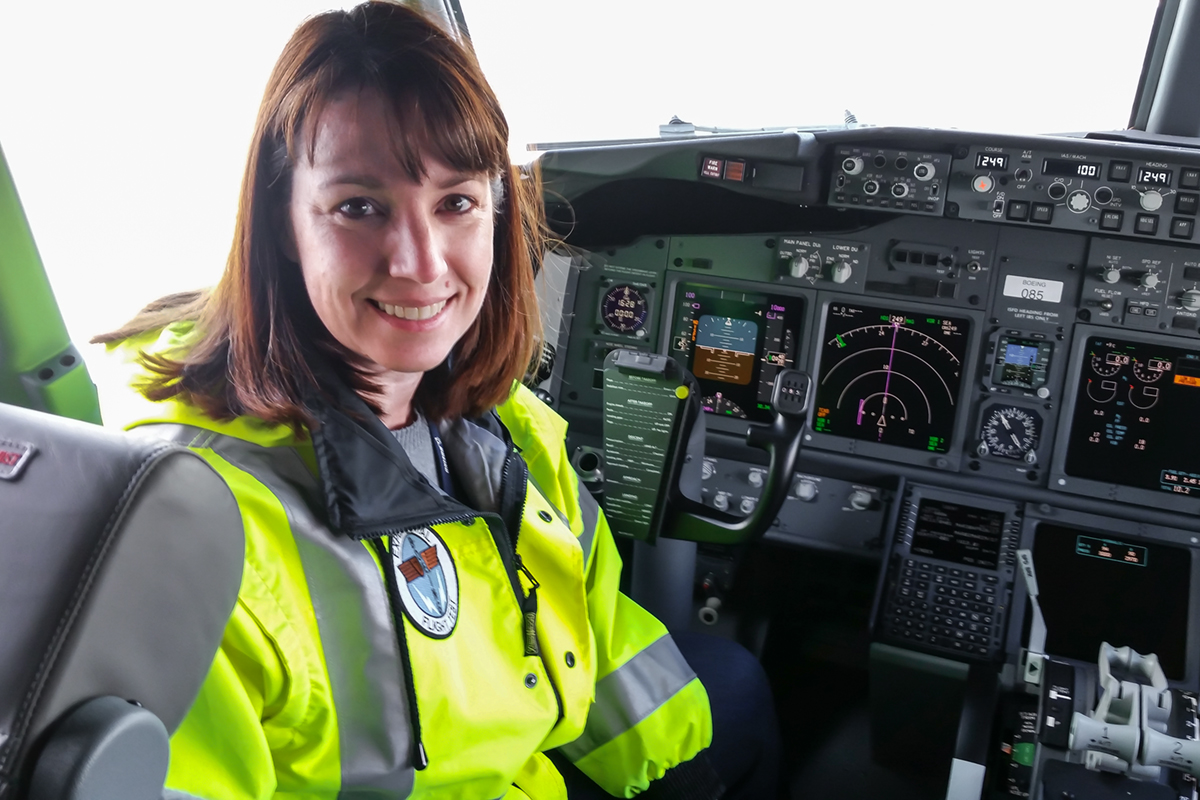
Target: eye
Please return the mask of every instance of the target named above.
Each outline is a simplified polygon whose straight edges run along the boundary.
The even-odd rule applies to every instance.
[[[454,194],[449,196],[442,201],[442,209],[451,213],[460,214],[466,213],[476,206],[475,201],[469,196],[458,194]]]
[[[338,212],[347,217],[354,219],[359,219],[378,214],[379,210],[370,200],[360,197],[355,197],[341,203],[337,208]]]

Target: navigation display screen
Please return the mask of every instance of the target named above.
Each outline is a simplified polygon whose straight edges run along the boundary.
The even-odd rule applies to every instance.
[[[1185,679],[1185,656],[1189,643],[1189,605],[1192,561],[1189,549],[1142,540],[1123,541],[1103,532],[1076,529],[1042,522],[1038,526],[1032,550],[1039,589],[1039,600],[1047,627],[1046,653],[1095,664],[1102,641],[1117,647],[1129,646],[1141,654],[1156,653],[1169,680]]]
[[[1099,336],[1086,339],[1064,469],[1071,476],[1200,498],[1200,450],[1188,432],[1196,430],[1197,415],[1200,411],[1200,352],[1170,346],[1128,341]]]
[[[970,324],[967,319],[845,303],[831,303],[827,309],[816,393],[814,431],[938,453],[947,452],[953,435]]]
[[[982,569],[995,569],[997,565],[1005,518],[1004,512],[979,508],[932,499],[923,499],[919,504],[911,549],[912,553],[927,556]]]
[[[767,423],[772,417],[771,399],[775,377],[781,369],[794,367],[803,314],[803,298],[751,292],[689,283],[677,286],[670,354],[683,362],[697,379],[703,393],[702,404],[706,412]]]

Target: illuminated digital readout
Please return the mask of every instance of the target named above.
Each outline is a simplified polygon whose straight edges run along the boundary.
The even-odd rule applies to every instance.
[[[1005,517],[1003,512],[930,499],[922,499],[919,506],[910,552],[982,569],[994,569],[997,565]]]
[[[1200,407],[1200,353],[1172,346],[1090,336],[1084,348],[1064,468],[1068,475],[1102,482],[1200,497],[1200,450],[1185,432],[1195,430],[1197,411]]]
[[[1076,554],[1104,559],[1116,562],[1141,566],[1145,566],[1147,562],[1147,549],[1142,546],[1132,545],[1112,540],[1081,535],[1077,538],[1076,547]]]
[[[1146,185],[1165,186],[1171,186],[1173,171],[1166,169],[1141,167],[1138,171],[1137,183]]]
[[[920,312],[834,303],[827,308],[812,429],[817,432],[938,453],[947,452],[953,437],[970,324],[968,320]]]
[[[711,414],[765,422],[771,419],[771,399],[775,377],[781,369],[794,367],[803,310],[803,299],[795,297],[773,295],[688,283],[677,287],[670,354],[685,364],[700,383],[703,409]]]
[[[1102,165],[1098,162],[1092,162],[1059,158],[1045,158],[1043,164],[1042,175],[1065,177],[1074,177],[1086,179],[1100,179],[1102,171]]]
[[[989,153],[982,152],[977,154],[975,164],[975,168],[981,170],[1007,171],[1008,167],[1008,158],[1007,154]]]

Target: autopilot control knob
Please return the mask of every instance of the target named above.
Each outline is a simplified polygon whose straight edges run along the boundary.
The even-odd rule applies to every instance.
[[[762,487],[764,481],[762,472],[752,471],[747,476],[748,483],[752,486],[758,488]]]
[[[1147,289],[1154,289],[1159,285],[1160,281],[1158,273],[1148,272],[1141,277],[1140,282],[1140,286]]]
[[[804,502],[811,502],[816,499],[818,492],[818,487],[814,481],[806,479],[802,479],[797,481],[793,489],[793,495],[798,499]]]
[[[856,175],[862,172],[864,168],[864,160],[860,157],[848,157],[842,161],[842,168],[845,173],[849,175]]]
[[[856,489],[850,493],[847,499],[848,505],[853,509],[859,511],[868,510],[871,506],[874,499],[871,493],[862,489]]]
[[[756,502],[753,498],[743,498],[739,506],[739,509],[742,514],[747,515],[751,514],[755,508]]]
[[[803,278],[808,272],[811,266],[809,259],[802,255],[798,255],[791,258],[789,262],[789,273],[792,278]]]
[[[1200,311],[1200,290],[1193,289],[1183,292],[1180,298],[1180,303],[1183,308],[1192,311]]]
[[[713,499],[713,506],[721,511],[727,511],[729,506],[728,495],[718,493]]]
[[[1114,284],[1120,282],[1121,274],[1119,269],[1115,267],[1109,267],[1102,270],[1101,276],[1105,283]]]
[[[715,465],[712,462],[705,460],[702,465],[702,480],[709,480],[715,475],[716,471]]]
[[[1144,210],[1153,212],[1159,210],[1163,204],[1163,196],[1159,191],[1153,190],[1148,190],[1141,195],[1140,204]]]
[[[846,283],[852,275],[852,268],[850,264],[844,261],[838,261],[833,266],[831,272],[831,278],[834,283],[841,284]]]
[[[1070,195],[1067,201],[1068,208],[1073,212],[1078,213],[1086,212],[1091,207],[1091,198],[1087,191],[1081,190],[1077,190]]]

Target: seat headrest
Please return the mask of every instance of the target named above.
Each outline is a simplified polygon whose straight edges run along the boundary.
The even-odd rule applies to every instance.
[[[239,590],[244,553],[244,538],[239,508],[224,481],[201,457],[178,445],[0,404],[0,798],[18,777],[43,731],[68,710],[93,697],[111,695],[135,701],[156,714],[172,732],[186,714],[211,664]]]

